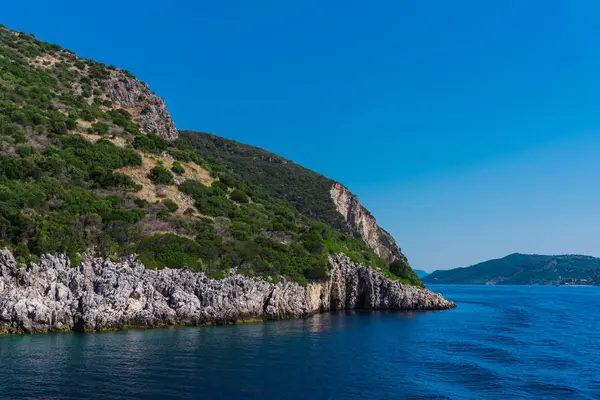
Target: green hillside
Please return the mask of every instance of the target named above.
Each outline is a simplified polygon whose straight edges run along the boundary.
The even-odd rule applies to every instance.
[[[195,148],[201,157],[215,164],[221,165],[235,172],[243,179],[252,184],[259,185],[271,196],[287,201],[296,207],[300,212],[309,217],[320,220],[337,229],[344,230],[347,226],[342,216],[337,212],[330,196],[329,191],[334,181],[324,176],[262,149],[210,134],[190,131],[180,131],[179,139],[184,143]]]
[[[538,285],[573,284],[600,285],[600,258],[578,255],[562,255],[556,256],[519,254],[515,253],[503,258],[486,261],[469,267],[459,268],[448,270],[439,270],[421,279],[426,283],[447,284],[516,284]]]
[[[44,253],[65,253],[75,262],[85,251],[114,258],[136,252],[149,268],[192,268],[216,277],[222,276],[233,266],[242,272],[275,280],[284,278],[303,283],[326,276],[328,266],[325,255],[342,251],[356,261],[364,262],[395,278],[387,261],[380,258],[362,241],[343,232],[343,221],[327,197],[330,181],[312,171],[284,162],[268,163],[273,173],[262,177],[253,173],[251,163],[241,166],[209,144],[204,136],[187,132],[179,139],[162,100],[126,71],[82,58],[60,46],[44,43],[27,34],[14,32],[0,25],[0,233],[1,245],[12,248],[21,261],[34,260]],[[401,280],[417,285],[422,284],[405,261],[400,259],[392,267]],[[272,153],[257,149],[257,156],[283,160]]]

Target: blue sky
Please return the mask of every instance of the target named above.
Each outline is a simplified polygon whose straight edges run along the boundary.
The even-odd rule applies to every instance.
[[[24,0],[3,5],[1,24],[68,48],[85,56],[129,70],[165,99],[178,128],[208,131],[270,150],[346,184],[396,238],[415,268],[429,270],[467,265],[513,252],[542,253],[582,253],[600,256],[600,156],[600,26],[596,23],[600,5],[593,1],[346,1],[342,2],[304,1],[113,1],[94,2]]]

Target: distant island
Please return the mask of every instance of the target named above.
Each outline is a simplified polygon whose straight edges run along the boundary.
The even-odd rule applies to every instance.
[[[502,258],[485,261],[471,266],[446,270],[438,270],[422,278],[423,282],[427,284],[452,284],[523,285],[600,285],[600,258],[581,255],[532,255],[515,253]]]
[[[417,275],[421,279],[428,275],[430,274],[426,271],[420,270],[415,269],[414,271]]]

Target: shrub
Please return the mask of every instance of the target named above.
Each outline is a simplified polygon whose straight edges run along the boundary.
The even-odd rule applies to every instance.
[[[101,122],[97,122],[93,124],[89,130],[90,132],[95,133],[102,135],[107,134],[109,130],[109,126],[106,124]]]
[[[199,182],[194,180],[190,180],[188,179],[179,186],[179,190],[184,193],[194,198],[194,199],[205,196],[207,188]]]
[[[408,280],[412,284],[416,286],[424,286],[412,268],[402,259],[398,259],[390,264],[389,269],[390,272],[399,278]]]
[[[162,202],[163,204],[169,211],[174,212],[179,208],[177,204],[173,200],[169,199],[164,199]]]
[[[23,144],[18,147],[18,154],[22,157],[24,158],[35,153],[34,149],[33,146],[32,146],[28,144]]]
[[[172,166],[171,171],[172,171],[177,174],[183,174],[185,171],[184,167],[179,163],[180,162],[175,161]]]
[[[308,234],[303,235],[302,239],[302,243],[305,249],[310,252],[314,254],[319,254],[323,252],[324,248],[324,244],[321,236],[313,232]]]
[[[141,134],[137,136],[134,140],[133,145],[134,148],[151,152],[158,153],[162,151],[166,151],[169,146],[169,142],[161,138],[154,134],[150,133],[145,135]]]
[[[155,184],[171,185],[174,183],[174,179],[172,173],[162,165],[157,165],[151,169],[149,177],[151,181]]]
[[[230,194],[230,198],[234,201],[238,203],[248,203],[248,196],[242,191],[238,189],[234,189]]]
[[[196,269],[199,267],[198,261],[199,255],[202,250],[200,246],[192,240],[184,237],[169,234],[167,235],[156,235],[142,240],[137,249],[141,259],[147,267],[161,268],[165,267],[174,268],[179,268],[190,267]]]
[[[168,149],[168,153],[175,159],[182,162],[193,162],[200,166],[201,163],[200,159],[195,151],[191,150]]]
[[[162,218],[166,218],[170,216],[172,214],[167,210],[160,210],[158,214],[158,216]]]

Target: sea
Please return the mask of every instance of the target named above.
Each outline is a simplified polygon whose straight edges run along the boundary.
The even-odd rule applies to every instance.
[[[459,305],[455,310],[436,312],[337,312],[320,314],[307,319],[222,326],[165,328],[89,334],[72,333],[0,336],[0,399],[385,399],[600,399],[600,287],[494,286],[430,285],[431,290],[440,292]]]

